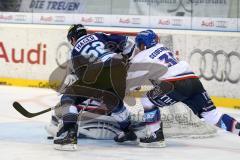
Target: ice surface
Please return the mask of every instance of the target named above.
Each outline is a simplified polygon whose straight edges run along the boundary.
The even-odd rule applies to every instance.
[[[28,119],[19,114],[12,106],[13,101],[19,101],[30,111],[35,112],[43,110],[56,103],[59,98],[56,93],[50,90],[46,89],[27,88],[17,87],[0,86],[0,160],[58,160],[138,160],[235,160],[240,159],[240,138],[235,135],[222,131],[214,138],[200,139],[167,139],[167,148],[142,148],[135,146],[129,146],[119,145],[110,140],[101,140],[79,139],[79,150],[75,152],[58,151],[53,149],[52,141],[47,139],[47,134],[44,129],[44,125],[48,123],[51,113],[44,114],[35,118]],[[239,119],[240,110],[220,109],[231,114]]]

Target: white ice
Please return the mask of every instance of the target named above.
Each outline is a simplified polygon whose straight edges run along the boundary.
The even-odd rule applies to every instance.
[[[11,106],[14,101],[20,101],[29,111],[34,112],[40,111],[49,107],[58,101],[58,97],[55,92],[47,89],[0,86],[0,160],[58,160],[128,160],[235,160],[240,159],[240,138],[237,136],[220,130],[217,136],[213,138],[201,139],[166,139],[167,144],[167,148],[142,148],[134,146],[127,146],[115,144],[112,140],[97,140],[83,139],[79,140],[79,150],[74,152],[67,152],[54,150],[51,140],[47,140],[47,134],[44,129],[44,127],[49,121],[51,113],[49,113],[30,119],[26,118],[21,115]],[[222,109],[224,111],[239,119],[240,117],[240,110]]]

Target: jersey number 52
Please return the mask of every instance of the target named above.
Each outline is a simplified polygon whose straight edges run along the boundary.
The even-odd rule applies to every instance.
[[[94,42],[90,44],[86,45],[82,51],[82,56],[90,60],[89,61],[89,62],[93,62],[98,58],[102,57],[103,55],[107,53],[105,49],[104,48],[104,44],[102,42],[98,41],[97,41],[95,42]]]

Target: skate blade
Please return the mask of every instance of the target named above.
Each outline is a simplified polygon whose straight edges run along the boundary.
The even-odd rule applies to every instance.
[[[161,141],[157,142],[147,143],[140,142],[139,145],[140,147],[149,148],[162,148],[166,147],[166,145],[165,141]]]
[[[77,144],[71,144],[63,145],[59,145],[55,144],[54,148],[57,150],[66,151],[76,151],[78,148]]]
[[[122,145],[139,145],[139,141],[135,140],[136,141],[129,141],[121,142],[117,142],[117,144]]]

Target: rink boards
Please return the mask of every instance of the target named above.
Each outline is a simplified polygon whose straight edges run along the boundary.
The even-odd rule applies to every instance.
[[[62,64],[67,60],[71,47],[66,39],[66,35],[68,26],[61,25],[63,26],[48,25],[0,24],[0,52],[0,84],[18,86],[27,86],[43,88],[49,88],[49,77],[54,70],[58,67],[66,67]],[[223,106],[238,109],[240,108],[240,84],[240,74],[239,70],[240,66],[240,48],[239,44],[240,40],[240,33],[232,32],[209,32],[180,30],[163,30],[157,29],[155,30],[159,35],[162,43],[171,49],[179,51],[181,59],[185,59],[189,62],[196,74],[200,76],[201,80],[217,106]],[[112,33],[124,34],[134,38],[134,35],[139,31],[144,29],[138,28],[119,28],[97,27],[89,27],[89,31],[102,31]]]

